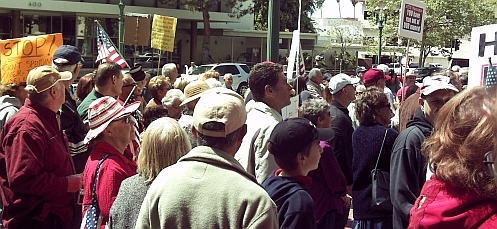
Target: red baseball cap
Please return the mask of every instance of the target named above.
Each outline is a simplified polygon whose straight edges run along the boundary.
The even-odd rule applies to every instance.
[[[374,69],[370,69],[364,73],[363,80],[364,84],[368,84],[375,83],[379,80],[382,79],[389,80],[390,77],[385,75],[382,70],[372,68]]]

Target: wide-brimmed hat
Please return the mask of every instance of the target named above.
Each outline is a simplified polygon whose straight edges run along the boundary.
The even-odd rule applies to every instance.
[[[45,91],[49,89],[55,85],[59,81],[67,81],[72,79],[72,73],[67,71],[60,72],[50,66],[44,65],[46,66],[40,66],[33,69],[29,72],[26,81],[27,87],[26,85],[25,90],[29,93],[40,93]]]
[[[140,107],[140,102],[138,101],[125,106],[123,106],[115,99],[109,96],[105,96],[96,100],[90,104],[88,110],[89,130],[84,140],[85,144],[97,137],[112,121],[116,119],[132,113]]]
[[[185,105],[190,102],[198,98],[200,98],[201,94],[211,88],[209,86],[205,81],[199,80],[195,80],[197,81],[193,81],[186,86],[184,90],[185,99],[181,104],[181,106]]]

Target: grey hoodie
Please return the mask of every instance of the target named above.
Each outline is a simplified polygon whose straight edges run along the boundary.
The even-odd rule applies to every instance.
[[[7,121],[15,114],[16,114],[22,105],[20,101],[15,97],[9,95],[5,95],[0,97],[0,132]]]

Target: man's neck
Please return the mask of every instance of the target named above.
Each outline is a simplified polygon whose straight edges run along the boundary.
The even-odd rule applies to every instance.
[[[95,86],[95,90],[99,93],[105,96],[109,96],[114,97],[116,96],[112,93],[111,94],[111,90],[103,88],[99,88],[98,86]]]
[[[334,100],[340,104],[345,107],[349,107],[347,106],[352,102],[350,102],[343,98],[334,98]]]
[[[281,109],[283,108],[278,107],[275,102],[267,99],[264,99],[260,102],[262,102],[268,106],[269,107],[275,110],[280,114],[281,114]]]

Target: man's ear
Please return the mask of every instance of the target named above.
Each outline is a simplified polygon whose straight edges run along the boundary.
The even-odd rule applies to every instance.
[[[198,139],[198,133],[193,125],[191,127],[191,131],[194,138],[194,139]]]
[[[265,95],[272,95],[274,91],[273,92],[273,88],[269,85],[265,85],[264,89],[265,93]]]

